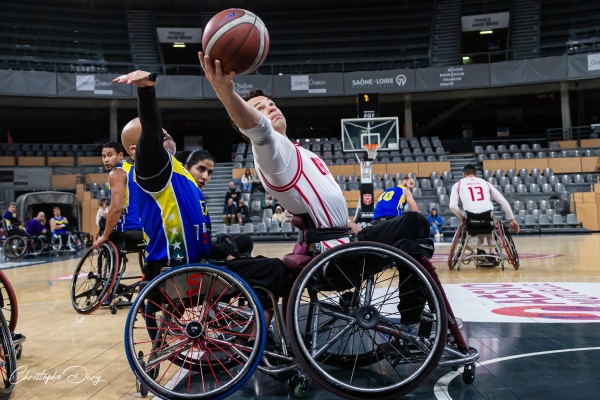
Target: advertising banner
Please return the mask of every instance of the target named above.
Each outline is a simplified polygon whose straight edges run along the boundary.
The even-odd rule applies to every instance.
[[[164,43],[174,43],[178,42],[187,43],[202,43],[202,28],[186,28],[178,27],[174,28],[164,27],[156,28],[159,42]]]
[[[56,74],[53,72],[4,70],[0,70],[0,94],[7,95],[41,96],[48,97],[52,97],[56,96]]]
[[[567,59],[563,56],[556,56],[516,61],[502,62],[494,63],[490,64],[490,81],[492,85],[511,85],[523,83],[554,81],[567,79]]]
[[[57,76],[58,97],[86,97],[131,98],[131,85],[113,83],[112,81],[116,76],[113,74],[78,74],[58,73]]]
[[[243,97],[247,95],[251,91],[261,89],[270,95],[273,95],[273,77],[270,75],[243,75],[239,76],[235,76],[233,80],[236,93]],[[218,98],[212,86],[204,76],[203,79],[203,94],[204,98]]]
[[[489,65],[485,64],[476,64],[472,65],[466,65],[455,67],[441,67],[416,69],[416,86],[417,90],[427,90],[456,89],[489,86],[490,80]]]
[[[343,74],[339,73],[316,73],[318,74],[294,75],[277,75],[273,76],[274,86],[274,97],[314,97],[344,95],[344,81]]]
[[[462,17],[462,32],[475,31],[499,29],[504,28],[508,28],[509,24],[510,14],[509,12],[503,12],[499,13],[465,16]]]
[[[600,53],[596,53],[592,54],[586,54],[572,55],[568,56],[568,79],[576,79],[596,77],[600,76]]]
[[[390,93],[414,91],[416,89],[415,76],[415,69],[398,69],[398,70],[355,72],[344,73],[344,90],[345,94],[378,93]]]

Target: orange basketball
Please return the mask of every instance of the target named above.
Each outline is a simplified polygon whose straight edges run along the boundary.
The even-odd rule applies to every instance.
[[[213,61],[220,60],[224,74],[234,70],[237,75],[244,75],[253,72],[265,61],[269,48],[269,35],[266,27],[260,18],[253,13],[242,9],[228,9],[217,14],[208,23],[203,34],[202,43],[204,54],[210,56]]]

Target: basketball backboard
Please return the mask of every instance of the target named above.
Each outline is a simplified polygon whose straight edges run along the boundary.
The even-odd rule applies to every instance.
[[[384,117],[380,118],[373,118],[341,119],[343,151],[348,152],[354,152],[365,151],[362,145],[375,143],[379,144],[378,151],[398,150],[399,146],[399,130],[397,117]]]

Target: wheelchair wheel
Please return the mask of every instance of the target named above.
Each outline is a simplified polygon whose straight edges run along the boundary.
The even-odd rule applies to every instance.
[[[465,245],[467,233],[465,228],[464,223],[461,223],[454,235],[451,248],[448,257],[448,265],[450,270],[452,270],[458,265],[461,254]]]
[[[233,393],[247,381],[256,369],[262,358],[267,334],[262,308],[256,295],[249,285],[235,274],[222,268],[205,264],[191,264],[170,269],[146,284],[134,301],[127,318],[125,330],[125,344],[128,361],[137,378],[149,391],[162,398],[177,399],[221,399]],[[253,342],[248,343],[250,326],[255,326],[256,337]]]
[[[520,266],[520,263],[516,247],[508,230],[505,225],[498,221],[497,222],[497,231],[500,238],[505,251],[508,257],[509,263],[513,266],[515,270],[518,270]]]
[[[291,346],[300,364],[312,379],[329,391],[345,398],[356,399],[372,398],[385,399],[397,399],[418,387],[438,365],[446,343],[447,317],[442,297],[434,281],[423,267],[406,254],[392,247],[372,242],[356,242],[338,246],[320,255],[309,263],[297,279],[292,289],[287,312],[288,327]],[[419,331],[408,332],[407,326],[400,324],[398,304],[404,304],[406,312],[416,313],[417,322],[421,319]],[[422,319],[420,311],[426,304],[431,312],[431,318]]]
[[[16,355],[13,347],[11,335],[7,322],[2,312],[0,312],[0,394],[0,398],[8,399],[17,381],[17,368]]]
[[[102,244],[97,252],[90,248],[84,253],[75,270],[71,284],[71,299],[73,307],[78,313],[85,314],[89,314],[98,309],[107,298],[115,283],[117,272],[117,248],[110,242],[106,242]]]
[[[59,235],[52,235],[51,241],[50,245],[53,251],[58,252],[62,249],[62,237]]]
[[[4,273],[0,270],[0,291],[1,295],[0,299],[2,302],[0,306],[7,322],[10,332],[15,332],[16,327],[18,318],[18,305],[16,296],[12,286]]]
[[[37,256],[41,254],[43,251],[44,247],[44,243],[41,239],[37,237],[32,237],[29,243],[30,247],[29,250],[30,250],[29,254],[33,256]]]
[[[18,259],[22,257],[27,253],[28,245],[28,241],[23,237],[14,235],[7,238],[3,245],[3,253],[6,258],[13,260]]]

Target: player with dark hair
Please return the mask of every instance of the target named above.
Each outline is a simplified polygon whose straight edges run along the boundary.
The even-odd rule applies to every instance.
[[[182,163],[183,163],[185,168],[191,173],[199,187],[201,189],[210,181],[214,168],[215,161],[213,156],[208,151],[202,150],[196,150],[191,152]]]
[[[97,250],[101,244],[109,240],[117,244],[125,240],[130,250],[143,243],[142,225],[139,214],[137,197],[139,189],[134,177],[134,166],[123,159],[123,146],[116,142],[108,142],[103,146],[102,153],[103,162],[106,169],[110,171],[108,179],[111,195],[111,206],[108,211],[103,235],[94,242],[93,247]]]
[[[23,228],[23,223],[17,218],[16,207],[16,202],[11,202],[7,210],[4,215],[4,221],[6,228],[8,236],[15,235],[30,237]]]

